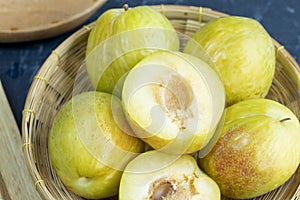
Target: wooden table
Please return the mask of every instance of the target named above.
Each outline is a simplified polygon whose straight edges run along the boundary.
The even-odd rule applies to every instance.
[[[20,199],[29,200],[40,200],[41,198],[36,190],[35,190],[33,181],[31,177],[23,156],[22,149],[22,142],[20,133],[17,125],[11,110],[4,91],[0,80],[0,147],[0,200],[22,200]]]

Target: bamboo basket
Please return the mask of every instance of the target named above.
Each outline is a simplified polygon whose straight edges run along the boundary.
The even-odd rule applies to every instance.
[[[85,50],[88,36],[90,31],[94,24],[83,27],[67,39],[56,49],[52,53],[41,67],[33,81],[26,100],[23,112],[22,130],[23,150],[28,168],[33,179],[33,183],[36,189],[44,199],[82,199],[67,189],[62,183],[51,166],[49,159],[47,148],[47,141],[50,128],[57,112],[65,102],[69,100],[74,94],[91,89],[85,74],[80,72],[81,67],[85,57]],[[277,52],[276,69],[275,78],[268,94],[267,98],[275,100],[289,107],[296,115],[300,120],[300,69],[298,65],[288,52],[278,43],[274,40]],[[169,18],[177,31],[189,36],[192,36],[202,25],[215,18],[226,16],[226,14],[200,7],[172,5],[158,5],[153,7],[158,11],[162,13]],[[295,200],[300,199],[300,166],[293,176],[283,185],[277,189],[259,197],[253,199],[257,200]],[[180,41],[184,44],[187,41]],[[76,83],[78,79],[81,83]],[[118,199],[116,197],[110,199]],[[223,200],[227,199],[222,197]]]

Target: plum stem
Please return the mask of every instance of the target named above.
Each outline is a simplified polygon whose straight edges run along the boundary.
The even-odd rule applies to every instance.
[[[291,120],[291,118],[285,118],[280,120],[281,123],[287,121]]]
[[[128,4],[124,4],[123,7],[123,8],[126,12],[129,8]]]

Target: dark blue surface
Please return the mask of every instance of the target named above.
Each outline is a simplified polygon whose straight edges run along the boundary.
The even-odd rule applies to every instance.
[[[131,7],[139,5],[168,4],[176,4],[197,6],[208,7],[218,11],[224,12],[231,15],[237,15],[250,17],[255,19],[262,23],[271,36],[283,45],[290,53],[294,57],[299,64],[300,60],[300,3],[296,0],[234,0],[172,0],[174,1],[166,0],[146,0],[136,1],[138,0],[125,1],[109,0],[98,12],[85,23],[85,25],[95,20],[102,13],[109,8],[118,7],[122,7],[123,4],[128,3]],[[19,127],[21,128],[22,112],[27,94],[33,78],[45,60],[54,49],[64,40],[81,26],[67,33],[57,37],[40,41],[14,44],[0,44],[0,77]]]

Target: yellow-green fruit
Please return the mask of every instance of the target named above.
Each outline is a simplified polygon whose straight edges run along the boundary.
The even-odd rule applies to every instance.
[[[165,152],[177,154],[196,152],[206,146],[214,134],[223,112],[225,105],[225,91],[222,83],[218,75],[207,63],[196,57],[179,52],[169,51],[160,51],[151,54],[139,62],[128,74],[124,82],[122,93],[122,101],[125,114],[129,123],[136,135],[156,150],[159,149]]]
[[[217,182],[223,195],[235,199],[246,199],[256,197],[275,189],[287,181],[296,170],[299,165],[300,159],[300,130],[299,121],[293,113],[286,107],[274,101],[266,99],[253,99],[240,102],[231,106],[226,109],[225,123],[219,139],[216,144],[206,157],[200,159],[200,165],[209,176]]]
[[[266,96],[268,92],[272,82],[275,70],[275,64],[276,60],[275,55],[275,48],[272,39],[260,23],[255,20],[245,17],[230,16],[226,17],[220,18],[211,21],[195,33],[195,35],[190,39],[185,48],[184,52],[197,56],[199,54],[197,49],[202,48],[208,53],[214,63],[225,87],[226,93],[226,100],[228,106],[243,100],[253,98],[261,98]]]
[[[131,161],[126,167],[121,179],[119,194],[119,199],[122,200],[178,200],[220,200],[220,191],[217,184],[199,169],[195,159],[191,155],[174,156],[157,151],[149,151],[144,153],[143,153]]]
[[[124,132],[130,131],[123,114],[120,102],[117,98],[109,94],[97,92],[85,92],[74,97],[62,107],[62,109],[57,113],[50,131],[48,147],[51,163],[57,174],[65,185],[73,192],[85,198],[92,199],[106,198],[117,194],[122,171],[128,162],[137,155],[138,152],[142,152],[144,148],[141,140],[128,135]],[[117,116],[118,122],[115,121]]]
[[[111,9],[102,14],[98,19],[89,36],[88,41],[86,55],[86,65],[88,73],[92,83],[97,90],[112,93],[116,84],[123,75],[127,72],[138,62],[144,57],[160,49],[175,50],[179,50],[179,40],[176,31],[170,22],[165,16],[148,6],[139,6],[134,8],[126,10],[122,9]]]

